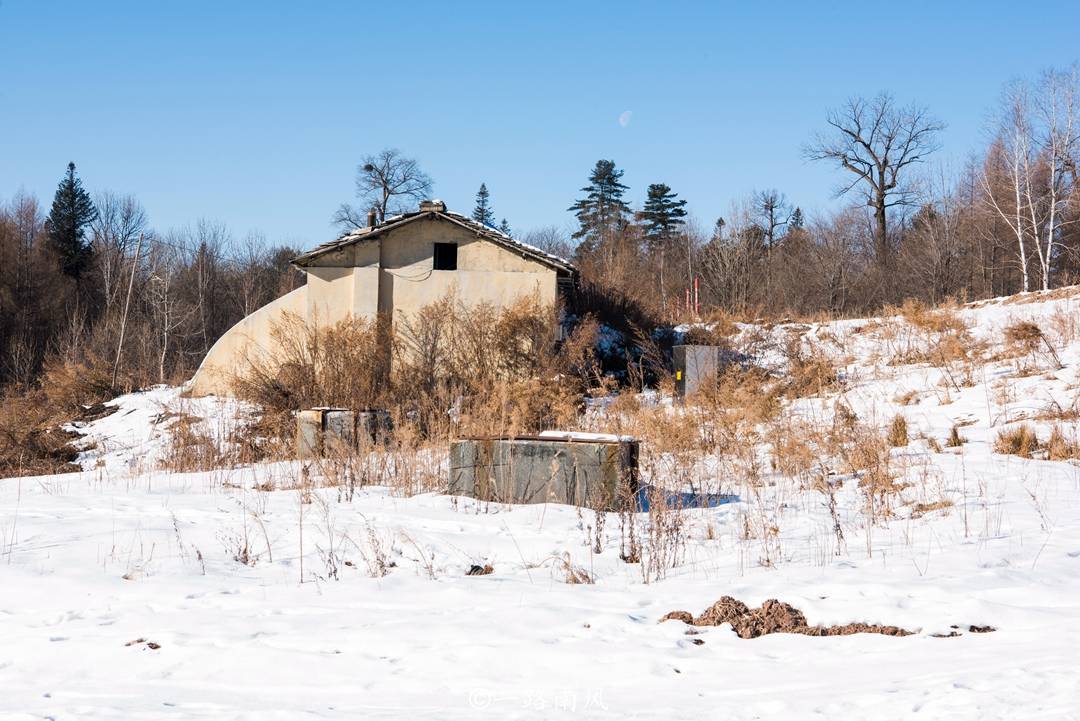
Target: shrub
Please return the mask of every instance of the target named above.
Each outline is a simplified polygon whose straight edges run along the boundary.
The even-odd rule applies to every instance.
[[[955,300],[948,300],[936,309],[930,307],[922,301],[908,298],[898,310],[898,314],[915,327],[928,332],[938,334],[962,334],[967,332],[967,326],[957,313],[958,305]]]
[[[83,407],[110,399],[113,395],[111,384],[111,365],[92,356],[83,361],[79,362],[55,358],[46,363],[40,384],[48,403],[53,406],[54,410],[66,413],[78,413]]]
[[[61,420],[54,412],[44,393],[37,388],[22,393],[11,390],[0,395],[0,478],[12,476],[47,474],[78,470],[72,463],[79,454],[69,443],[76,435],[60,429]]]
[[[282,422],[265,425],[279,428],[284,438],[291,434],[291,414],[299,407],[334,406],[354,409],[383,408],[390,412],[397,430],[414,429],[421,439],[444,439],[454,434],[499,434],[531,432],[573,422],[580,410],[584,391],[599,377],[594,352],[597,324],[586,317],[561,344],[558,312],[533,296],[501,309],[491,305],[464,306],[450,294],[406,318],[348,319],[327,327],[308,323],[292,315],[273,328],[272,337],[280,349],[279,354],[252,356],[233,382],[238,395],[263,407]]]
[[[1033,363],[1040,347],[1044,347],[1052,358],[1059,369],[1063,366],[1056,352],[1038,325],[1029,321],[1018,321],[1007,326],[1005,330],[1006,343],[1013,348],[1018,355],[1030,356]]]
[[[1001,430],[997,435],[994,446],[994,451],[998,453],[1027,457],[1041,446],[1035,432],[1028,424],[1021,424],[1015,428]]]
[[[792,338],[785,347],[785,355],[787,359],[787,373],[784,380],[783,395],[789,398],[820,396],[841,386],[837,367],[830,358],[820,352],[806,351],[798,338]]]
[[[1068,460],[1080,457],[1080,451],[1075,440],[1067,438],[1060,427],[1056,425],[1052,427],[1052,431],[1045,445],[1048,460]]]
[[[902,447],[907,446],[909,441],[908,430],[906,419],[902,414],[895,415],[890,424],[887,436],[887,441],[891,447]]]
[[[1035,352],[1043,338],[1043,333],[1039,326],[1032,322],[1022,321],[1016,322],[1006,327],[1005,332],[1005,338],[1008,343],[1015,346],[1025,353]]]

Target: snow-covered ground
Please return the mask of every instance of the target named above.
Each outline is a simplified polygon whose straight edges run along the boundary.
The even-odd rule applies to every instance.
[[[1046,331],[1064,367],[1041,355],[980,363],[969,381],[951,386],[943,375],[964,370],[889,362],[919,340],[898,321],[847,321],[800,327],[805,342],[841,360],[846,381],[842,402],[883,428],[898,411],[907,417],[912,444],[894,451],[894,462],[910,486],[891,519],[868,527],[856,478],[837,476],[836,500],[845,542],[839,544],[823,494],[769,478],[759,498],[730,483],[740,502],[685,512],[684,551],[665,577],[644,582],[641,566],[620,561],[620,520],[569,507],[552,505],[507,507],[433,494],[406,496],[381,487],[360,488],[349,501],[335,488],[299,489],[304,472],[295,461],[197,473],[157,471],[176,409],[206,418],[207,432],[224,437],[242,406],[213,399],[181,400],[177,389],[160,388],[118,399],[119,411],[81,429],[97,447],[83,454],[83,473],[0,481],[0,718],[7,719],[474,719],[897,719],[1080,719],[1080,466],[992,453],[993,438],[1007,423],[1072,405],[1078,391],[1080,336],[1072,338],[1068,322],[1080,323],[1080,297],[1060,293],[983,304],[960,311],[976,339],[999,345],[1006,325],[1033,319]],[[778,634],[743,641],[726,626],[690,630],[682,622],[657,620],[676,608],[698,613],[725,594],[754,605],[775,597],[801,608],[811,624],[862,622],[897,625],[917,632],[900,638],[866,634],[825,638]],[[837,395],[792,403],[785,417],[811,421],[832,413]],[[767,516],[776,528],[766,565],[760,540],[745,538],[747,518]],[[566,584],[568,565],[588,573],[595,584]],[[958,448],[942,447],[955,424],[968,442]],[[940,500],[952,505],[920,515],[913,504]],[[1045,439],[1052,422],[1040,419],[1032,424]],[[488,575],[465,575],[473,565],[493,567]],[[783,336],[792,330],[781,326],[754,333]],[[993,633],[969,633],[970,625],[995,627]],[[1076,422],[1057,422],[1075,436]]]

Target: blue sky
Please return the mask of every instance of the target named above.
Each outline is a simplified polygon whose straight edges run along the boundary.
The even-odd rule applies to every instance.
[[[469,211],[480,182],[488,184],[496,212],[518,231],[572,220],[567,210],[597,159],[612,158],[625,172],[631,202],[640,205],[649,182],[666,182],[679,192],[701,223],[710,223],[733,202],[756,188],[777,187],[805,209],[830,207],[839,172],[801,159],[800,148],[822,126],[826,110],[852,95],[889,90],[901,101],[919,101],[949,125],[939,159],[957,166],[985,141],[985,119],[1006,80],[1077,61],[1080,2],[1022,2],[786,3],[575,3],[145,2],[0,0],[0,201],[22,188],[48,202],[68,160],[74,160],[88,189],[136,193],[159,231],[206,218],[226,223],[237,238],[258,229],[270,240],[310,246],[334,235],[329,217],[340,202],[351,199],[356,162],[364,153],[395,146],[418,159],[451,209]]]

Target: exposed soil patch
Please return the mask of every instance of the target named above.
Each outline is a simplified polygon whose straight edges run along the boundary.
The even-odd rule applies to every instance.
[[[147,640],[141,637],[123,644],[127,647],[144,645],[151,650],[157,650],[161,648],[161,645],[155,642]]]
[[[858,623],[830,626],[809,626],[802,612],[789,604],[773,599],[766,600],[759,608],[751,609],[745,604],[731,596],[724,596],[696,618],[686,611],[674,611],[665,615],[660,621],[677,620],[696,626],[717,626],[728,622],[741,638],[750,639],[773,633],[792,633],[813,636],[837,636],[861,633],[873,633],[892,636],[907,636],[914,632],[894,626]]]
[[[113,405],[107,405],[101,402],[81,406],[79,414],[74,420],[86,423],[94,421],[111,415],[119,410],[119,406]]]

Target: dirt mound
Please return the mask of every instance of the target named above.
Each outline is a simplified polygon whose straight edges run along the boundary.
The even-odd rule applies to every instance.
[[[703,612],[700,616],[693,620],[693,625],[702,626],[716,626],[725,623],[730,623],[734,626],[738,621],[746,617],[750,612],[749,608],[742,602],[729,596],[724,596]]]
[[[686,611],[676,610],[669,613],[662,617],[659,622],[662,622],[670,620],[674,620],[681,621],[689,625],[695,625],[693,615]]]
[[[821,633],[810,633],[806,635],[837,636],[850,635],[860,633],[872,633],[890,636],[905,636],[910,635],[914,632],[895,626],[858,623],[850,623],[848,624],[825,627],[810,627],[810,631],[821,631]]]
[[[730,596],[724,596],[694,619],[687,611],[674,611],[664,616],[660,621],[677,620],[696,626],[716,626],[728,623],[741,638],[750,639],[773,633],[792,633],[819,637],[849,635],[859,633],[873,633],[892,636],[905,636],[914,633],[898,627],[861,623],[854,623],[832,626],[809,626],[803,613],[789,604],[773,599],[766,600],[759,608],[751,609],[744,603]]]

